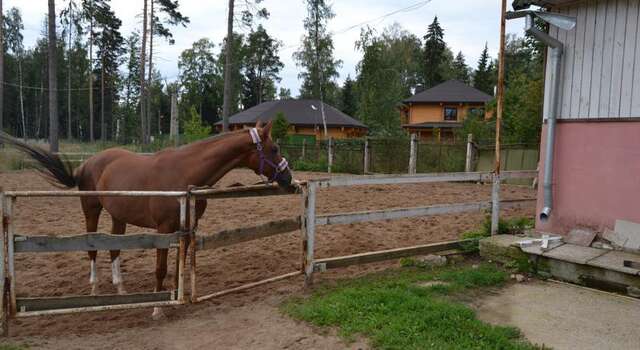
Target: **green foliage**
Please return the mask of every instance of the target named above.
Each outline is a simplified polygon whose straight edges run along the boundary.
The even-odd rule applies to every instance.
[[[28,346],[19,344],[0,344],[0,350],[28,350],[29,348]]]
[[[502,219],[499,220],[497,234],[522,234],[527,230],[533,228],[535,223],[534,219],[529,217],[518,217],[520,218]],[[478,251],[478,241],[483,238],[491,236],[491,216],[486,216],[484,221],[478,229],[465,232],[461,236],[462,239],[466,239],[473,240],[470,242],[465,242],[463,245],[462,250],[469,253]]]
[[[470,82],[470,69],[466,64],[464,56],[460,50],[456,56],[454,61],[452,63],[451,68],[455,79],[456,79],[467,84]]]
[[[406,269],[367,276],[349,281],[344,281],[332,288],[317,289],[310,298],[287,302],[283,308],[288,314],[321,327],[338,327],[340,335],[352,340],[357,334],[367,336],[374,348],[387,349],[535,349],[536,347],[526,342],[515,328],[489,325],[478,320],[473,310],[451,298],[481,288],[500,286],[507,280],[507,273],[491,265],[482,265],[477,268],[460,267],[425,270]],[[430,287],[420,287],[419,282],[442,281],[448,283],[434,285]]]
[[[301,48],[293,54],[297,65],[301,70],[297,77],[303,81],[300,90],[300,98],[319,99],[322,91],[325,103],[336,105],[338,88],[335,79],[339,76],[338,69],[342,65],[342,61],[334,59],[333,52],[334,46],[331,34],[327,29],[327,22],[335,16],[330,3],[324,0],[304,0],[307,8],[307,16],[304,21],[304,26],[306,33],[303,38]]]
[[[340,106],[340,110],[351,117],[355,117],[357,112],[357,99],[356,92],[355,83],[348,74],[342,87],[341,92]]]
[[[283,112],[278,112],[273,120],[271,132],[271,138],[280,142],[285,141],[288,133],[289,128],[289,124]]]
[[[244,59],[245,65],[244,69],[243,94],[242,102],[245,108],[249,108],[259,104],[266,100],[273,100],[276,94],[275,83],[280,81],[279,73],[284,66],[278,55],[278,51],[283,43],[270,36],[260,24],[257,29],[249,34],[244,49]]]
[[[206,138],[210,135],[212,127],[208,126],[202,122],[201,116],[197,113],[196,108],[192,106],[190,110],[190,117],[184,124],[184,135],[187,143],[191,142]]]
[[[218,120],[218,111],[222,106],[222,89],[223,83],[222,72],[214,53],[215,44],[208,39],[204,38],[193,43],[191,48],[184,50],[181,54],[178,63],[178,67],[180,71],[180,82],[183,90],[181,96],[181,115],[190,116],[190,111],[191,107],[196,107],[199,113],[205,120],[214,121]]]
[[[485,42],[485,46],[479,59],[477,68],[474,74],[473,82],[473,86],[478,89],[490,95],[493,95],[493,91],[495,84],[496,80],[495,76],[496,72],[495,68],[488,53],[488,46]]]
[[[428,27],[427,33],[424,37],[424,59],[423,63],[424,83],[425,88],[430,88],[444,81],[445,79],[442,70],[442,64],[445,60],[446,43],[444,41],[444,30],[440,25],[436,16]]]

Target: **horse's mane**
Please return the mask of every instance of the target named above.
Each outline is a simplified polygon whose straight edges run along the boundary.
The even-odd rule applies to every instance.
[[[177,148],[179,148],[180,149],[196,145],[200,145],[204,143],[208,143],[217,142],[225,139],[232,136],[243,133],[245,133],[248,131],[245,129],[241,129],[237,130],[225,132],[205,138],[200,140],[183,145]]]

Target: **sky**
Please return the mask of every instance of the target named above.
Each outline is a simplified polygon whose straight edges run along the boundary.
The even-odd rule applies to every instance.
[[[360,32],[360,26],[345,32],[344,29],[365,22],[379,32],[396,21],[405,29],[421,38],[425,35],[428,26],[436,15],[445,31],[445,40],[454,53],[462,51],[469,65],[475,67],[486,41],[491,56],[496,57],[498,51],[500,0],[335,0],[331,1],[336,17],[329,22],[328,30],[337,33],[334,37],[334,57],[343,61],[338,81],[342,82],[348,75],[355,77],[357,64],[362,55],[354,46]],[[172,28],[175,41],[174,46],[159,40],[154,41],[154,64],[169,81],[176,80],[179,75],[178,60],[180,53],[200,38],[208,38],[217,44],[217,51],[226,33],[227,0],[179,0],[182,13],[190,18],[191,22],[187,28],[178,27]],[[279,86],[291,89],[293,96],[297,94],[301,82],[298,78],[299,69],[292,57],[304,36],[303,20],[307,13],[302,0],[263,0],[261,5],[267,8],[271,15],[269,19],[261,22],[269,34],[283,42],[280,56],[285,66],[281,74],[282,79]],[[43,20],[47,10],[47,0],[4,0],[3,5],[5,11],[14,6],[21,10],[25,27],[24,36],[25,47],[30,48],[42,33]],[[142,0],[111,0],[112,7],[123,23],[122,32],[125,37],[141,25]],[[507,21],[507,33],[522,35],[524,24],[522,20]],[[421,4],[383,19],[379,17],[417,4]],[[65,6],[68,0],[56,0],[57,12]],[[244,0],[235,0],[238,4]]]

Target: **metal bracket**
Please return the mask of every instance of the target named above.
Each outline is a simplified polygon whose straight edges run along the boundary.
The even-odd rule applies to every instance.
[[[315,263],[314,266],[314,272],[326,272],[327,270],[327,268],[326,263]]]

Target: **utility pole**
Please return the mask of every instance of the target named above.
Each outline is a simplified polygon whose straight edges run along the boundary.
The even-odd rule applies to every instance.
[[[228,9],[227,34],[227,39],[225,51],[224,87],[223,90],[223,113],[222,117],[223,121],[223,131],[225,132],[229,131],[229,118],[231,107],[231,68],[232,62],[233,40],[234,0],[229,0]]]
[[[500,44],[498,68],[497,97],[496,129],[495,140],[495,161],[494,178],[492,192],[492,213],[491,234],[494,235],[498,233],[499,220],[500,188],[500,136],[502,116],[504,107],[504,88],[505,62],[504,58],[505,44],[506,10],[506,0],[502,0],[501,9],[500,38],[499,42]]]

